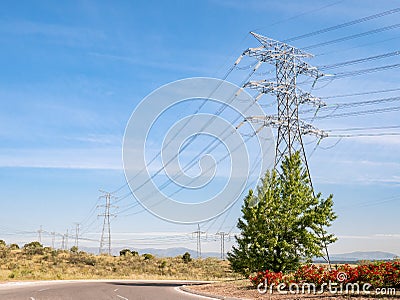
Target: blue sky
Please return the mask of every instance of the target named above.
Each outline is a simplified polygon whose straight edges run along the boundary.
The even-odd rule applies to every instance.
[[[65,233],[66,229],[73,230],[74,222],[82,222],[82,238],[88,238],[87,245],[97,245],[101,228],[100,209],[96,210],[100,189],[112,191],[124,185],[121,152],[124,130],[132,111],[145,96],[160,86],[179,79],[200,76],[222,77],[240,54],[247,48],[260,45],[248,32],[253,30],[266,36],[281,40],[395,8],[398,1],[284,1],[213,1],[70,1],[62,3],[51,1],[19,2],[5,1],[0,12],[0,104],[0,187],[2,192],[0,234],[8,242],[25,242],[37,238],[36,230],[42,225],[47,232]],[[400,254],[399,210],[400,190],[399,136],[352,138],[327,138],[318,145],[313,137],[305,139],[311,172],[316,189],[326,195],[333,193],[338,218],[331,230],[340,240],[330,248],[333,253],[362,250],[381,250]],[[118,217],[111,222],[116,244],[142,248],[148,245],[162,248],[179,245],[196,249],[195,241],[190,233],[196,229],[195,225],[177,225],[160,220],[137,206],[128,209],[137,202],[130,196],[119,201]],[[309,49],[315,56],[309,63],[320,66],[396,51],[400,45],[400,28]],[[312,94],[323,97],[360,92],[398,88],[398,68],[387,71],[317,83]],[[314,125],[327,130],[340,128],[386,126],[399,125],[399,111],[348,117],[315,119]],[[304,47],[397,24],[399,13],[292,42],[296,47]],[[240,202],[218,220],[201,225],[208,235],[204,240],[204,250],[219,251],[219,244],[212,235],[219,230],[231,231],[240,213]],[[331,70],[336,73],[399,63],[399,56]],[[342,98],[326,98],[327,103],[342,103],[398,96],[399,91]],[[248,70],[233,70],[228,79],[237,84],[247,76]],[[354,108],[350,111],[395,107],[398,102]],[[263,97],[261,104],[272,111],[273,98]],[[126,185],[115,195],[121,197],[130,193]],[[50,236],[43,234],[44,243],[50,243]],[[264,78],[261,71],[253,79]],[[149,241],[143,241],[143,236],[153,236]],[[239,65],[244,67],[252,61],[244,61]]]

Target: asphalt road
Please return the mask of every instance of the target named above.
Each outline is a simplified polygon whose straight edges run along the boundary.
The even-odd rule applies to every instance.
[[[169,281],[116,281],[76,281],[58,282],[42,282],[20,285],[16,284],[0,286],[0,300],[88,300],[92,299],[99,300],[145,300],[149,299],[154,300],[158,299],[163,300],[181,299],[184,300],[213,299],[194,295],[179,291],[178,287],[188,283],[187,282]]]

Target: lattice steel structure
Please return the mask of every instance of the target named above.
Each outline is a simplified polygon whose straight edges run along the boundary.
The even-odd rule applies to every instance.
[[[111,218],[117,215],[110,213],[110,209],[113,208],[117,208],[116,206],[112,205],[111,204],[111,199],[115,199],[117,198],[110,193],[101,190],[99,191],[105,194],[99,197],[100,199],[105,197],[105,204],[103,205],[98,205],[98,207],[104,207],[104,213],[97,216],[101,217],[100,216],[104,217],[102,232],[100,240],[99,254],[105,253],[105,249],[107,249],[108,256],[112,254],[111,243],[111,231],[110,218]]]
[[[310,104],[317,108],[325,106],[325,103],[318,98],[313,96],[297,87],[297,78],[300,74],[312,77],[316,80],[324,75],[317,68],[310,65],[302,59],[312,57],[312,55],[283,42],[274,40],[255,33],[250,33],[261,43],[260,47],[247,49],[242,55],[256,58],[261,63],[266,63],[274,65],[276,70],[276,81],[263,80],[259,81],[250,81],[243,86],[254,89],[260,93],[260,95],[270,93],[276,95],[277,103],[277,116],[252,116],[245,119],[245,121],[261,123],[266,126],[271,126],[278,129],[276,146],[275,169],[279,171],[278,167],[286,156],[290,156],[298,150],[300,153],[301,159],[311,180],[309,169],[301,135],[308,134],[312,134],[322,138],[328,136],[325,132],[299,119],[299,105],[304,104]]]
[[[243,56],[255,57],[259,61],[254,69],[258,68],[263,63],[267,63],[275,66],[276,81],[266,80],[247,82],[243,87],[257,90],[260,94],[255,97],[256,102],[264,94],[275,94],[277,101],[277,115],[253,116],[247,117],[238,127],[245,122],[260,123],[262,126],[256,130],[256,133],[265,126],[270,126],[278,129],[275,156],[275,169],[278,173],[280,170],[279,166],[285,158],[299,151],[302,162],[305,167],[305,171],[308,175],[311,188],[313,188],[302,138],[303,135],[310,134],[322,138],[327,136],[327,133],[299,119],[299,106],[305,104],[311,105],[317,109],[326,105],[321,99],[310,94],[297,87],[297,79],[298,75],[305,75],[315,79],[314,84],[317,79],[325,75],[315,68],[303,60],[312,57],[312,55],[301,50],[286,43],[274,40],[252,32],[251,34],[261,43],[260,47],[247,49],[238,60],[237,63],[241,60]],[[330,260],[328,250],[326,244],[324,246],[326,254],[325,260],[330,264]]]

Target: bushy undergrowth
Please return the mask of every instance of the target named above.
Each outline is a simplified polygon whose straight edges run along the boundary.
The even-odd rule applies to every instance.
[[[21,249],[12,248],[0,245],[0,280],[37,280],[42,279],[46,280],[59,279],[94,279],[107,278],[136,279],[175,279],[206,280],[235,278],[235,275],[231,272],[227,261],[223,261],[213,258],[184,260],[181,256],[173,258],[158,258],[151,255],[136,255],[136,253],[127,253],[117,257],[106,255],[95,255],[78,251],[57,250],[47,247],[41,247],[35,244],[27,245]]]

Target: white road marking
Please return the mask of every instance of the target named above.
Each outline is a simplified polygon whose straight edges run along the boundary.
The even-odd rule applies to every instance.
[[[117,287],[114,291],[114,292],[118,291],[118,289]]]
[[[181,287],[175,287],[174,289],[178,292],[195,297],[202,299],[209,299],[218,300],[221,298],[216,298],[209,296],[198,295],[198,294],[187,292],[181,289],[179,288]]]
[[[30,300],[35,300],[35,298],[34,297],[30,297]]]
[[[117,298],[118,297],[124,300],[129,300],[129,299],[117,294]]]
[[[38,292],[42,292],[50,289],[51,288],[45,288],[38,290]]]

